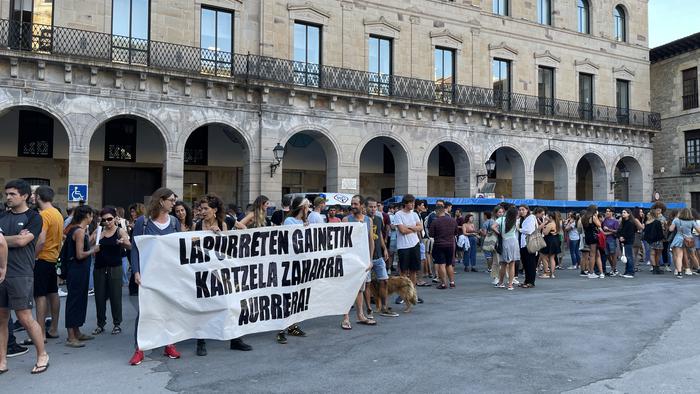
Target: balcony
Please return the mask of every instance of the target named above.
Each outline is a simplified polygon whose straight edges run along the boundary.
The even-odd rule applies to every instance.
[[[683,110],[687,110],[691,109],[698,108],[698,95],[696,92],[695,94],[682,96]]]
[[[68,28],[0,20],[0,46],[13,51],[70,57],[116,64],[127,64],[206,77],[211,76],[230,78],[237,83],[259,85],[272,83],[292,87],[300,86],[332,92],[342,92],[371,97],[383,97],[448,106],[458,109],[473,109],[515,116],[533,116],[556,120],[579,122],[594,122],[613,125],[661,130],[660,114],[628,109],[622,115],[618,108],[527,95],[485,88],[368,72],[248,54],[237,54],[181,45]]]
[[[700,156],[693,157],[680,157],[679,162],[680,174],[696,174],[700,173]]]

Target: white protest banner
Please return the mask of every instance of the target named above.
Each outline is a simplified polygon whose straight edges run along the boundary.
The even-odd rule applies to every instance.
[[[340,223],[305,226],[283,226],[224,232],[189,232],[158,236],[145,235],[134,238],[139,250],[141,273],[139,296],[140,315],[137,336],[140,349],[149,349],[193,338],[228,340],[252,333],[282,329],[304,320],[327,315],[340,315],[348,312],[366,278],[369,262],[368,232],[365,223]]]

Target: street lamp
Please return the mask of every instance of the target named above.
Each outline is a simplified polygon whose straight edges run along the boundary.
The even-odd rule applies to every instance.
[[[480,184],[482,180],[487,179],[490,173],[495,170],[496,164],[496,162],[492,159],[487,160],[485,163],[486,174],[478,174],[476,175],[477,179],[477,185],[479,185]],[[480,188],[479,191],[480,193]]]
[[[274,160],[275,158],[276,162],[270,164],[271,173],[270,171],[271,179],[274,175],[274,174],[279,166],[284,156],[285,150],[284,146],[283,148],[278,142],[277,144],[273,150]]]
[[[627,182],[628,178],[629,178],[630,174],[629,170],[624,166],[618,167],[622,180],[618,181],[614,181],[614,180],[610,182],[610,187],[612,191],[616,185],[622,183]]]

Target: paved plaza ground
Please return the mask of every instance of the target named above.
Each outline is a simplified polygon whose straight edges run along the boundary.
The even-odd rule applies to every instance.
[[[209,341],[208,357],[196,357],[194,340],[177,345],[184,357],[173,361],[161,356],[162,348],[150,353],[142,365],[133,367],[126,364],[132,352],[135,297],[124,296],[125,323],[122,335],[103,334],[82,349],[64,347],[65,330],[61,330],[61,338],[49,341],[51,365],[46,374],[30,376],[34,352],[8,360],[10,371],[0,377],[2,388],[22,393],[225,392],[343,393],[348,392],[476,392],[559,392],[596,393],[600,392],[659,393],[697,392],[700,381],[700,344],[697,334],[700,323],[700,275],[677,280],[673,275],[653,276],[643,266],[636,278],[583,279],[574,271],[558,271],[558,279],[538,280],[536,289],[494,290],[486,273],[463,273],[460,265],[456,290],[419,289],[426,303],[394,319],[377,316],[378,326],[370,327],[354,324],[351,331],[340,330],[340,317],[319,318],[302,324],[308,338],[289,337],[288,345],[277,345],[272,332],[245,337],[254,348],[252,352],[231,351],[225,342]],[[94,307],[91,297],[86,333],[95,328]],[[27,334],[19,331],[18,337],[21,341]]]

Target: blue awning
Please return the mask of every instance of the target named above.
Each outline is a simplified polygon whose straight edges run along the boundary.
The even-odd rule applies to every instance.
[[[483,198],[415,197],[418,199],[427,200],[428,205],[435,205],[437,200],[441,200],[448,201],[453,204],[453,208],[460,208],[470,211],[488,211],[503,201],[516,205],[526,204],[530,207],[540,207],[567,210],[579,210],[587,208],[589,205],[594,204],[600,208],[612,208],[617,211],[627,208],[639,208],[648,209],[654,204],[650,202],[603,201],[579,201],[557,200],[529,199],[509,199]],[[687,207],[685,203],[671,202],[665,202],[668,209],[679,209]],[[398,195],[384,201],[385,204],[390,203],[400,203],[403,197],[402,195]]]

